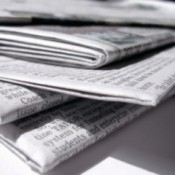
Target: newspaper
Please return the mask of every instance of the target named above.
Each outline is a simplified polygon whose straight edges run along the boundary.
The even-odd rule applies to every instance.
[[[81,31],[81,33],[68,34],[56,32],[47,31],[25,28],[18,28],[0,27],[0,54],[10,56],[19,59],[25,59],[30,61],[61,65],[63,66],[91,68],[98,68],[108,64],[112,62],[126,58],[132,55],[136,54],[169,44],[174,43],[175,39],[173,31],[168,30],[157,29],[135,28],[114,28],[110,31],[107,27],[103,32],[102,28],[95,28],[95,31],[91,30],[85,32]]]
[[[7,8],[11,6],[12,5],[11,2],[13,1],[7,0],[2,0],[4,1],[0,1],[0,24],[22,24],[31,23],[32,19],[31,17],[25,15],[21,16],[18,16],[14,14],[7,10]]]
[[[17,85],[7,83],[3,82],[0,82],[0,100],[1,98],[0,105],[1,109],[0,114],[0,124],[4,124],[31,115],[50,108],[64,103],[73,99],[74,98],[67,95],[48,91],[41,90],[39,89],[29,88]]]
[[[141,0],[135,0],[113,1],[98,1],[66,0],[53,1],[47,0],[36,0],[38,1],[32,0],[6,0],[1,2],[0,1],[1,8],[5,11],[16,17],[17,20],[20,17],[27,17],[33,21],[36,19],[41,19],[37,21],[39,22],[56,20],[60,22],[63,20],[68,20],[77,23],[78,21],[83,23],[92,22],[97,23],[102,22],[116,24],[126,24],[157,25],[175,27],[175,7],[174,3],[165,1],[145,0],[139,1]]]
[[[41,173],[47,172],[56,166],[60,163],[65,160],[94,143],[98,140],[103,138],[110,133],[130,122],[134,119],[141,115],[143,112],[147,111],[150,107],[121,103],[114,103],[98,101],[88,100],[78,100],[63,106],[29,117],[4,125],[0,126],[0,142],[10,149],[14,153],[26,162],[30,166],[35,170]]]
[[[69,15],[71,15],[77,18],[77,20],[83,20],[83,18],[86,22],[87,20],[97,22],[104,22],[114,24],[129,24],[150,25],[157,26],[155,25],[162,26],[171,27],[175,27],[175,5],[173,2],[165,1],[157,0],[159,1],[151,0],[126,0],[122,1],[108,1],[100,2],[94,1],[88,2],[84,4],[87,8],[80,8],[77,13],[73,10],[69,12]],[[79,5],[83,6],[83,4]]]
[[[75,97],[64,94],[57,93],[34,88],[24,87],[26,86],[21,86],[0,81],[0,105],[1,109],[0,114],[0,125],[3,124],[8,123],[12,121],[17,120],[21,118],[26,117],[39,112],[42,111],[46,110],[52,107],[65,103],[65,102],[73,100]],[[1,57],[0,64],[4,59]],[[11,59],[6,59],[7,62]]]
[[[0,69],[0,79],[3,80],[42,89],[54,91],[76,96],[109,101],[117,101],[141,104],[144,105],[154,105],[158,104],[175,85],[175,56],[174,58],[175,51],[175,47],[172,47],[154,54],[152,55],[144,55],[143,57],[139,56],[134,59],[126,60],[122,62],[115,65],[105,67],[97,70],[81,69],[66,67],[62,67],[58,66],[35,63],[12,59],[8,62],[1,62]]]
[[[99,101],[84,99],[78,99],[61,106],[50,109],[45,112],[43,112],[0,126],[0,142],[18,156],[33,169],[41,173],[45,173],[51,170],[62,162],[76,154],[92,144],[103,138],[109,134],[131,122],[135,119],[142,116],[143,113],[153,108],[152,107],[126,103],[119,103]],[[169,92],[164,100],[175,95],[175,88]]]
[[[14,153],[35,170],[41,173],[44,173],[52,169],[59,164],[92,144],[103,138],[112,132],[122,127],[128,123],[139,117],[143,115],[143,113],[153,108],[152,107],[125,103],[119,103],[107,102],[83,99],[78,99],[73,102],[51,109],[46,112],[39,113],[33,116],[21,119],[12,123],[0,126],[0,142],[10,149]],[[175,90],[168,94],[169,97],[175,94]]]
[[[21,118],[26,117],[39,112],[64,103],[73,99],[74,98],[67,95],[53,92],[49,91],[45,91],[43,90],[20,86],[3,82],[0,82],[0,100],[1,98],[0,105],[1,109],[0,114],[0,124],[4,124]]]

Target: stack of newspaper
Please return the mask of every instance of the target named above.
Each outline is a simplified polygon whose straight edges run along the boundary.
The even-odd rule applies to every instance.
[[[25,161],[30,166],[41,173],[47,172],[65,160],[112,132],[135,119],[148,110],[162,101],[175,94],[175,47],[173,47],[175,40],[175,35],[173,30],[155,28],[123,27],[82,27],[78,28],[72,27],[52,27],[46,28],[41,26],[40,29],[23,27],[19,28],[0,27],[0,95],[1,100],[0,123],[0,142]]]

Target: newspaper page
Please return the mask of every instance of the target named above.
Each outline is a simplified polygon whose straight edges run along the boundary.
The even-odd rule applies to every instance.
[[[1,109],[0,114],[0,125],[3,124],[31,115],[50,108],[64,103],[74,98],[67,95],[39,89],[29,88],[17,85],[7,83],[3,82],[0,81],[0,100],[1,98],[0,105]]]
[[[98,140],[103,138],[110,133],[130,122],[135,118],[136,118],[149,109],[150,107],[136,105],[132,104],[107,102],[97,101],[82,99],[83,100],[78,100],[45,112],[29,117],[4,125],[0,126],[0,139],[1,143],[5,145],[21,158],[30,166],[37,171],[41,173],[47,172],[63,161],[65,160],[94,143]]]
[[[133,28],[132,30],[129,28],[117,28],[112,31],[106,30],[103,33],[102,29],[99,31],[91,31],[84,33],[75,33],[71,35],[69,34],[47,31],[38,30],[26,28],[18,28],[0,27],[0,44],[1,42],[0,52],[1,54],[13,57],[19,59],[25,59],[30,61],[47,63],[73,67],[96,68],[101,67],[115,61],[127,58],[132,55],[137,54],[142,52],[169,44],[173,44],[175,40],[173,32],[169,30],[155,29],[145,29]]]
[[[64,103],[73,99],[74,97],[64,94],[57,93],[49,91],[22,86],[8,83],[0,81],[0,105],[1,109],[0,114],[0,125],[3,124],[31,115],[50,108]],[[1,58],[0,63],[4,61],[8,62],[12,59],[5,59]]]
[[[7,81],[47,90],[64,93],[77,96],[101,100],[112,101],[117,101],[135,103],[145,105],[154,105],[158,104],[175,85],[175,56],[174,58],[175,51],[175,47],[172,47],[154,54],[150,55],[138,56],[138,58],[126,60],[118,64],[106,67],[97,70],[81,69],[42,64],[36,63],[32,63],[24,61],[18,60],[13,60],[7,63],[5,62],[0,64],[0,79]]]

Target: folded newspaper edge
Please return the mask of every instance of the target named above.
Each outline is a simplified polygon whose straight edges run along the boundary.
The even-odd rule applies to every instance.
[[[24,85],[41,89],[43,89],[81,97],[83,97],[100,100],[113,101],[117,101],[141,104],[144,105],[154,105],[158,104],[175,85],[175,56],[174,58],[175,51],[175,47],[173,47],[162,51],[151,56],[150,55],[143,59],[139,59],[139,61],[131,62],[129,65],[127,62],[122,66],[118,64],[112,67],[107,67],[104,69],[97,70],[81,69],[67,67],[63,67],[29,62],[26,65],[26,61],[22,61],[11,59],[11,61],[5,62],[7,61],[1,62],[0,69],[0,79],[6,81]]]
[[[147,32],[141,29],[134,32],[132,31],[125,32],[119,29],[114,31],[103,32],[99,32],[95,33],[91,32],[83,34],[66,34],[62,33],[39,30],[26,28],[18,28],[0,27],[0,53],[9,56],[19,59],[25,59],[30,61],[50,63],[51,64],[56,64],[64,66],[87,68],[97,68],[101,67],[110,63],[130,56],[136,54],[152,49],[174,43],[174,33],[169,30],[165,30],[155,29],[155,31],[147,29]]]

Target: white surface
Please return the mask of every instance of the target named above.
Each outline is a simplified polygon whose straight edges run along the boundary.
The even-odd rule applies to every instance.
[[[58,166],[53,170],[46,175],[75,175],[79,174],[86,175],[149,175],[157,174],[162,175],[175,175],[175,139],[174,135],[175,131],[175,97],[168,101],[144,115],[139,119],[135,121],[127,126],[111,135],[65,162]],[[34,172],[18,158],[5,148],[2,146],[0,146],[0,175],[35,175],[38,174]]]
[[[136,175],[134,174],[143,175],[153,175],[155,174],[139,167],[137,167],[128,163],[124,162],[121,161],[111,157],[109,157],[107,158],[99,164],[97,165],[93,168],[82,174],[85,175],[93,175],[97,174],[104,175],[113,174],[126,175],[131,174]]]

